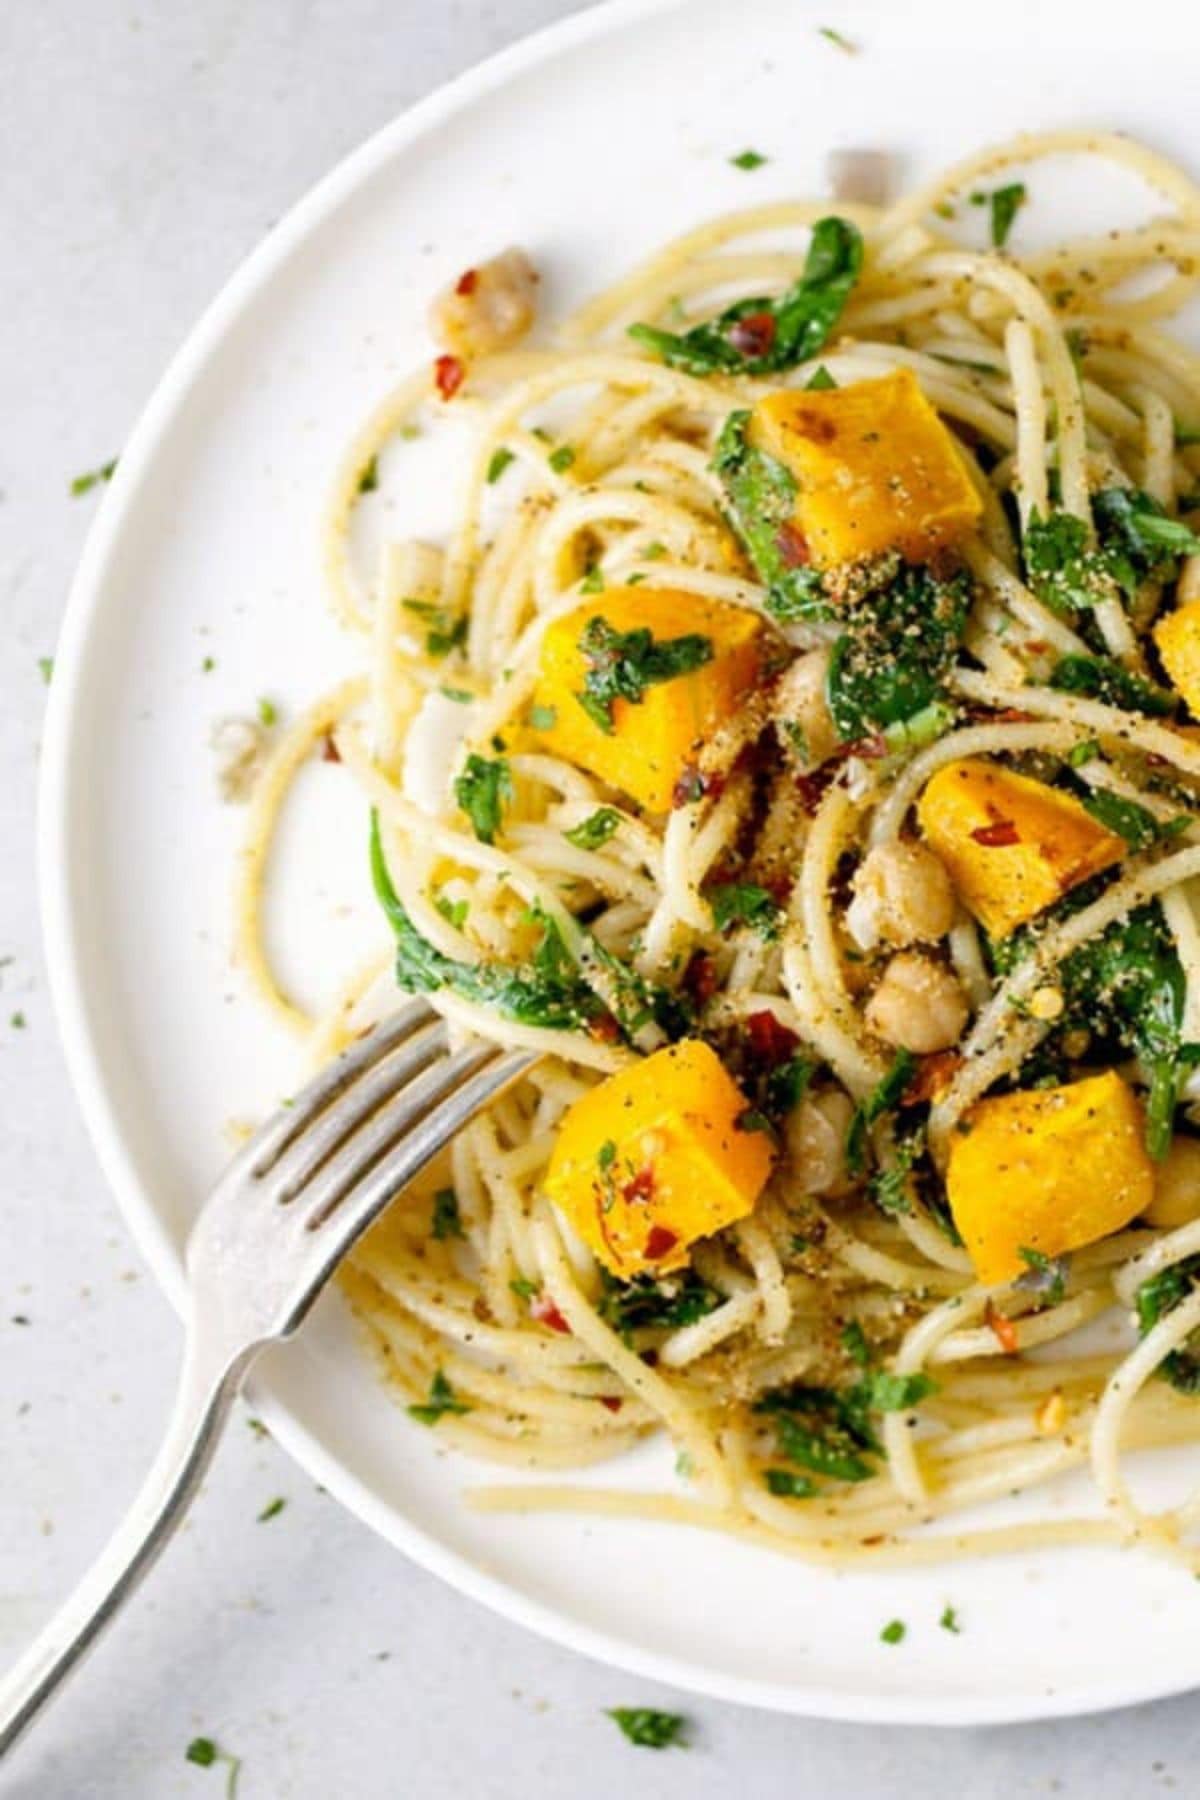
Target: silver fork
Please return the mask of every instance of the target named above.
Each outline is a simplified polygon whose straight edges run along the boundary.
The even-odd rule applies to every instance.
[[[126,1518],[81,1582],[0,1686],[0,1757],[9,1750],[53,1692],[80,1661],[159,1555],[192,1501],[247,1372],[264,1346],[292,1336],[344,1255],[389,1202],[472,1117],[529,1069],[538,1057],[480,1042],[450,1053],[445,1023],[420,1000],[408,1004],[352,1046],[264,1124],[235,1157],[198,1218],[186,1247],[190,1297],[183,1364],[175,1405],[158,1455]]]

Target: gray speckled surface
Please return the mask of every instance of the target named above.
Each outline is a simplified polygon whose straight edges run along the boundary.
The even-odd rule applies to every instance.
[[[407,103],[454,72],[572,7],[563,0],[448,0],[436,6],[379,0],[144,0],[45,0],[0,10],[0,241],[6,293],[0,348],[0,957],[0,1092],[0,1655],[8,1659],[83,1565],[131,1494],[156,1440],[176,1365],[178,1327],[143,1269],[105,1192],[66,1085],[41,967],[32,872],[34,792],[43,697],[37,658],[48,654],[92,502],[66,497],[69,477],[112,456],[186,326],[265,229],[331,163]],[[0,1794],[48,1800],[221,1794],[223,1775],[184,1763],[189,1738],[210,1733],[242,1757],[241,1800],[318,1796],[593,1797],[824,1794],[1085,1795],[1096,1800],[1195,1788],[1200,1711],[1189,1698],[1091,1721],[956,1734],[812,1724],[683,1699],[573,1657],[491,1617],[411,1566],[327,1501],[278,1451],[242,1426],[235,1431],[180,1542],[69,1696],[0,1773]],[[691,1750],[657,1756],[627,1748],[601,1710],[617,1703],[679,1704],[693,1719]],[[288,1504],[267,1524],[255,1518],[275,1495]]]

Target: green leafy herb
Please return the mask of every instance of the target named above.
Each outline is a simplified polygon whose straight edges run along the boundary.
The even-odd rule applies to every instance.
[[[486,480],[488,484],[495,484],[515,459],[515,454],[505,446],[499,446],[493,453],[489,461],[486,473]]]
[[[900,1048],[887,1072],[870,1094],[856,1107],[847,1135],[845,1152],[848,1171],[854,1175],[860,1174],[864,1166],[869,1129],[883,1115],[897,1108],[916,1068],[916,1058],[908,1051]]]
[[[858,53],[858,46],[841,32],[828,26],[818,26],[818,34],[837,48],[849,55],[854,55]]]
[[[800,619],[825,619],[832,615],[819,572],[798,554],[792,522],[798,493],[795,479],[783,463],[748,444],[746,433],[750,415],[745,409],[729,414],[713,452],[712,467],[722,482],[732,520],[767,591],[767,609],[781,622]]]
[[[633,1332],[643,1329],[675,1329],[698,1322],[720,1304],[722,1296],[689,1268],[659,1281],[647,1276],[639,1276],[626,1283],[602,1271],[602,1292],[597,1308],[601,1318],[627,1340]]]
[[[667,556],[666,546],[660,542],[652,541],[641,548],[640,555],[642,560],[649,561],[661,560]]]
[[[196,1737],[188,1745],[184,1755],[187,1761],[201,1768],[209,1768],[219,1763],[225,1764],[227,1768],[225,1793],[228,1800],[235,1800],[241,1763],[240,1759],[221,1749],[213,1739],[206,1737]]]
[[[408,1406],[407,1411],[413,1419],[427,1426],[435,1426],[446,1414],[461,1415],[469,1412],[473,1409],[466,1403],[458,1399],[443,1372],[439,1368],[432,1378],[427,1402]]]
[[[836,389],[838,385],[836,381],[824,364],[820,364],[805,384],[806,391],[823,391]]]
[[[376,896],[392,926],[397,942],[396,981],[405,992],[430,993],[446,988],[515,1022],[550,1029],[577,1030],[606,1010],[579,975],[553,920],[536,914],[542,939],[529,962],[517,966],[460,962],[446,956],[420,934],[396,892],[387,869],[377,815],[372,815],[370,850],[372,878]]]
[[[378,486],[378,455],[373,455],[363,469],[360,475],[358,485],[358,494],[363,495],[376,490]]]
[[[906,1634],[907,1627],[903,1621],[895,1619],[884,1626],[880,1633],[880,1640],[884,1643],[890,1645],[897,1645],[902,1642]]]
[[[598,615],[588,620],[579,642],[587,664],[583,691],[575,696],[593,722],[608,735],[614,732],[613,707],[618,697],[632,704],[640,704],[648,687],[693,671],[713,659],[712,639],[699,634],[687,634],[671,639],[656,640],[647,626],[624,632],[617,631]]]
[[[206,1767],[213,1765],[218,1760],[218,1751],[215,1742],[209,1738],[198,1737],[188,1745],[185,1759],[199,1766]]]
[[[1086,696],[1120,708],[1158,717],[1170,716],[1176,709],[1176,698],[1168,691],[1126,669],[1122,664],[1110,658],[1076,653],[1061,658],[1051,673],[1049,685],[1056,690]]]
[[[256,710],[259,722],[268,729],[274,726],[278,719],[278,711],[274,702],[267,697],[259,697]]]
[[[443,893],[436,896],[435,905],[437,910],[455,930],[461,930],[467,919],[469,912],[469,903],[466,899],[452,900]]]
[[[1170,838],[1188,827],[1190,820],[1186,815],[1162,822],[1145,807],[1108,789],[1096,788],[1080,796],[1082,803],[1087,812],[1108,830],[1123,838],[1132,850],[1141,850],[1165,838]]]
[[[1185,425],[1176,421],[1174,439],[1176,447],[1185,448],[1200,445],[1200,427]]]
[[[871,1349],[861,1325],[857,1320],[852,1320],[845,1325],[840,1335],[841,1346],[850,1357],[862,1368],[866,1368],[871,1360]]]
[[[621,818],[617,810],[611,807],[600,807],[577,825],[563,833],[567,840],[578,849],[589,851],[598,850],[611,839],[620,826]]]
[[[682,1747],[680,1735],[686,1722],[682,1715],[652,1709],[619,1707],[607,1710],[607,1716],[613,1719],[631,1744],[656,1750],[675,1745]]]
[[[451,1238],[464,1238],[464,1232],[457,1194],[453,1188],[443,1188],[434,1193],[431,1232],[433,1238],[438,1241],[445,1241]]]
[[[441,659],[462,646],[466,639],[468,624],[465,616],[455,617],[437,603],[409,596],[402,601],[403,607],[424,621],[426,625],[425,650],[430,657]]]
[[[257,1517],[257,1522],[266,1522],[276,1517],[285,1509],[286,1501],[283,1497],[277,1496],[267,1503]]]
[[[579,585],[579,593],[589,595],[604,591],[605,583],[603,571],[599,563],[592,563],[588,567],[582,580]]]
[[[203,673],[214,672],[216,665],[215,659],[210,654],[202,658],[201,669]]]
[[[558,708],[554,706],[531,706],[529,710],[529,722],[535,731],[552,731],[558,722]]]
[[[27,1026],[26,1016],[23,1012],[18,1010],[13,1012],[10,1017],[10,1028],[16,1030],[24,1030]]]
[[[732,166],[744,171],[753,171],[764,165],[768,159],[760,153],[752,149],[747,149],[729,159]]]
[[[764,1483],[771,1494],[779,1498],[802,1499],[809,1498],[818,1491],[811,1478],[788,1469],[772,1467],[764,1470]]]
[[[1158,1322],[1193,1292],[1200,1279],[1200,1256],[1193,1255],[1176,1262],[1141,1284],[1135,1294],[1135,1307],[1140,1335],[1144,1337]],[[1179,1391],[1189,1395],[1200,1394],[1200,1332],[1192,1332],[1184,1344],[1167,1355],[1160,1367],[1160,1373]]]
[[[118,459],[114,458],[96,469],[77,476],[71,481],[69,490],[71,497],[81,497],[97,486],[108,482],[117,468]]]
[[[1003,248],[1006,244],[1018,211],[1028,198],[1026,186],[1022,183],[1010,183],[996,189],[987,194],[979,193],[970,195],[971,203],[977,205],[987,204],[990,209],[990,233],[993,246]]]
[[[1150,575],[1161,569],[1163,560],[1200,553],[1200,539],[1181,520],[1167,516],[1161,504],[1147,493],[1135,489],[1112,488],[1098,491],[1093,497],[1093,509],[1101,534],[1109,544],[1123,548],[1137,571],[1143,575]]]
[[[803,273],[782,296],[743,299],[681,335],[644,324],[631,325],[628,334],[670,365],[700,376],[716,373],[762,374],[791,368],[822,350],[862,269],[863,247],[861,233],[850,222],[831,215],[815,223]]]
[[[1018,1285],[1032,1289],[1049,1306],[1057,1305],[1064,1298],[1067,1274],[1067,1263],[1064,1256],[1052,1257],[1032,1247],[1020,1246],[1017,1253],[1026,1264],[1028,1273],[1018,1278]]]
[[[40,657],[37,664],[44,684],[48,686],[52,679],[54,668],[54,659],[50,657]]]
[[[713,887],[708,896],[717,930],[727,933],[740,925],[752,929],[766,941],[773,941],[779,934],[780,907],[765,889],[752,883],[726,882]]]
[[[508,1285],[511,1291],[518,1297],[527,1301],[536,1297],[540,1292],[540,1284],[525,1277],[519,1277],[511,1278]]]
[[[908,1188],[909,1178],[915,1164],[926,1148],[924,1130],[917,1130],[897,1142],[893,1161],[888,1166],[873,1173],[868,1182],[868,1195],[884,1214],[894,1217],[908,1214],[912,1211]]]
[[[827,700],[842,739],[857,740],[916,717],[941,699],[943,681],[954,659],[965,624],[970,597],[969,580],[963,573],[941,581],[926,567],[889,561],[864,593],[843,609],[846,628],[833,647],[827,680]]]
[[[1093,739],[1083,741],[1072,747],[1067,756],[1067,764],[1072,768],[1079,768],[1094,760],[1102,754],[1101,747],[1097,741]]]
[[[885,1371],[869,1371],[848,1389],[838,1390],[795,1384],[766,1394],[755,1403],[754,1411],[771,1419],[779,1452],[789,1461],[824,1477],[851,1482],[866,1480],[874,1473],[873,1460],[881,1454],[881,1447],[871,1423],[872,1414],[908,1410],[937,1389],[925,1374],[900,1375]]]
[[[939,1624],[942,1629],[956,1635],[961,1633],[961,1627],[958,1616],[957,1609],[948,1603],[944,1608],[939,1619]]]
[[[555,473],[562,473],[569,469],[576,459],[577,452],[574,447],[568,444],[563,444],[558,446],[548,455],[547,460],[549,466]]]
[[[472,752],[454,784],[455,801],[470,820],[476,838],[486,844],[493,844],[501,826],[504,808],[514,794],[509,764],[502,758],[488,759]]]
[[[1023,551],[1027,577],[1033,590],[1059,614],[1069,617],[1113,596],[1132,602],[1145,581],[1168,582],[1177,574],[1178,558],[1200,550],[1200,540],[1181,520],[1168,517],[1158,500],[1137,489],[1107,488],[1092,495],[1095,541],[1085,520],[1060,510],[1042,518],[1035,510],[1024,532]]]

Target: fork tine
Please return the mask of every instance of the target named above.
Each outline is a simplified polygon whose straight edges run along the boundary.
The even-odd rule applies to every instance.
[[[493,1042],[478,1040],[451,1055],[441,1058],[392,1094],[330,1157],[290,1203],[306,1229],[313,1230],[334,1212],[341,1200],[399,1140],[420,1127],[424,1119],[466,1081],[503,1053]]]
[[[436,1015],[424,1000],[415,998],[387,1017],[320,1070],[287,1104],[270,1115],[236,1154],[226,1172],[226,1179],[236,1179],[244,1175],[261,1175],[269,1170],[288,1146],[324,1108],[378,1060]]]
[[[304,1266],[304,1288],[296,1290],[285,1331],[295,1330],[338,1263],[386,1207],[488,1102],[519,1080],[539,1059],[536,1054],[516,1051],[485,1058],[468,1077],[445,1081],[442,1100],[428,1109],[411,1130],[402,1130],[339,1199],[328,1201],[310,1217],[307,1227],[312,1251]],[[436,1071],[440,1076],[468,1053],[461,1052]]]
[[[266,1177],[277,1201],[289,1202],[365,1120],[446,1052],[448,1037],[445,1021],[430,1013],[427,1023],[367,1068],[359,1078],[342,1091],[276,1161]]]

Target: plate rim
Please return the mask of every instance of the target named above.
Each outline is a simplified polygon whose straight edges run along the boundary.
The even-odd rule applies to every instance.
[[[682,10],[689,0],[601,0],[518,39],[440,85],[376,130],[298,198],[220,287],[169,360],[133,426],[86,539],[64,610],[45,717],[37,805],[37,882],[42,935],[52,1005],[70,1082],[97,1160],[137,1247],[181,1319],[188,1304],[184,1268],[120,1131],[95,1038],[68,872],[67,839],[78,721],[77,696],[90,639],[101,619],[107,572],[137,501],[143,473],[228,330],[296,248],[381,168],[423,135],[564,49],[610,35],[659,14]],[[551,1642],[612,1667],[701,1696],[793,1715],[845,1722],[960,1727],[1026,1722],[1107,1711],[1189,1691],[1200,1682],[1200,1667],[1175,1681],[1112,1679],[1052,1692],[1031,1690],[992,1698],[982,1691],[920,1697],[829,1685],[811,1679],[786,1683],[732,1674],[654,1650],[586,1624],[495,1576],[384,1501],[258,1381],[245,1389],[281,1445],[308,1474],[381,1538],[464,1595]]]

